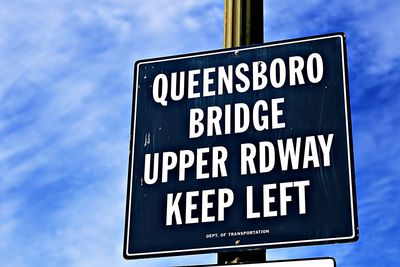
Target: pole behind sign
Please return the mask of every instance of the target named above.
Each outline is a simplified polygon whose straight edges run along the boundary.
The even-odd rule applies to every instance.
[[[237,47],[247,45],[263,43],[264,41],[264,25],[263,0],[225,0],[224,15],[224,47],[227,48]],[[266,249],[260,249],[258,250],[232,252],[218,253],[218,258],[217,260],[218,264],[241,263],[261,263],[266,261]]]
[[[263,0],[225,0],[225,5],[224,36],[224,47],[227,48],[237,47],[245,45],[264,43],[264,27],[263,4]]]

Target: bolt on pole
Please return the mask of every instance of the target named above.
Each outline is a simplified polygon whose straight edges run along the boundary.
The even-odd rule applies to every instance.
[[[237,47],[247,45],[263,43],[264,41],[264,25],[263,0],[225,0],[224,17],[224,47],[227,48]],[[219,264],[246,263],[261,263],[266,261],[266,249],[257,249],[248,251],[228,252],[218,253],[217,262]]]

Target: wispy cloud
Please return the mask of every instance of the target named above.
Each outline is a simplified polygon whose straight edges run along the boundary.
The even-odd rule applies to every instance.
[[[0,18],[0,50],[3,58],[0,67],[0,159],[0,235],[0,256],[8,261],[1,264],[6,267],[39,266],[122,266],[127,264],[122,257],[122,249],[131,103],[132,63],[139,58],[149,56],[160,56],[178,51],[183,46],[189,52],[196,39],[182,38],[182,33],[198,34],[203,46],[209,46],[208,36],[215,35],[218,28],[215,23],[222,18],[215,15],[222,6],[211,1],[201,3],[197,1],[156,2],[124,1],[64,2],[32,1],[24,4],[12,2],[3,5]],[[132,266],[165,266],[165,259],[157,263],[146,261],[131,263]],[[199,35],[206,27],[210,28],[205,35]]]
[[[0,263],[4,267],[44,266],[153,266],[182,265],[216,261],[212,255],[126,262],[122,258],[122,240],[124,217],[131,100],[132,64],[137,59],[219,48],[222,47],[223,2],[186,0],[116,1],[106,0],[88,2],[72,1],[11,1],[3,3],[0,13],[0,52],[2,56],[0,69],[0,256],[8,261]],[[291,0],[266,2],[266,41],[344,30],[348,35],[349,68],[350,72],[361,235],[362,239],[355,245],[324,246],[299,249],[271,251],[271,257],[336,256],[340,266],[363,266],[366,261],[384,257],[388,266],[395,266],[399,239],[395,237],[400,198],[397,179],[400,174],[399,147],[398,142],[400,120],[399,116],[400,96],[396,89],[400,84],[397,72],[400,53],[397,46],[400,18],[396,13],[400,6],[396,1],[323,1],[315,0],[302,3]],[[374,254],[377,246],[382,250]]]

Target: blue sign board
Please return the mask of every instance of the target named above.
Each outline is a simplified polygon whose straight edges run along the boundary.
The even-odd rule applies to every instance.
[[[358,237],[354,173],[346,57],[345,36],[341,33],[238,48],[139,61],[135,63],[133,99],[124,253],[124,258],[138,258],[200,253],[355,241]]]

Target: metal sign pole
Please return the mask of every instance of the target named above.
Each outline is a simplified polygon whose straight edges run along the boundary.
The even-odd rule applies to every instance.
[[[217,264],[225,265],[226,264],[247,263],[262,263],[266,262],[266,250],[264,249],[257,249],[259,250],[240,251],[236,252],[232,252],[218,253],[217,260]]]
[[[224,40],[224,47],[227,48],[237,47],[247,45],[263,43],[264,29],[263,0],[225,0]]]
[[[225,0],[224,17],[224,47],[227,48],[237,47],[247,45],[263,43],[264,39],[264,25],[263,4],[263,0]],[[256,250],[233,252],[218,253],[217,263],[220,264],[245,263],[262,263],[266,261],[266,249],[259,249]]]

